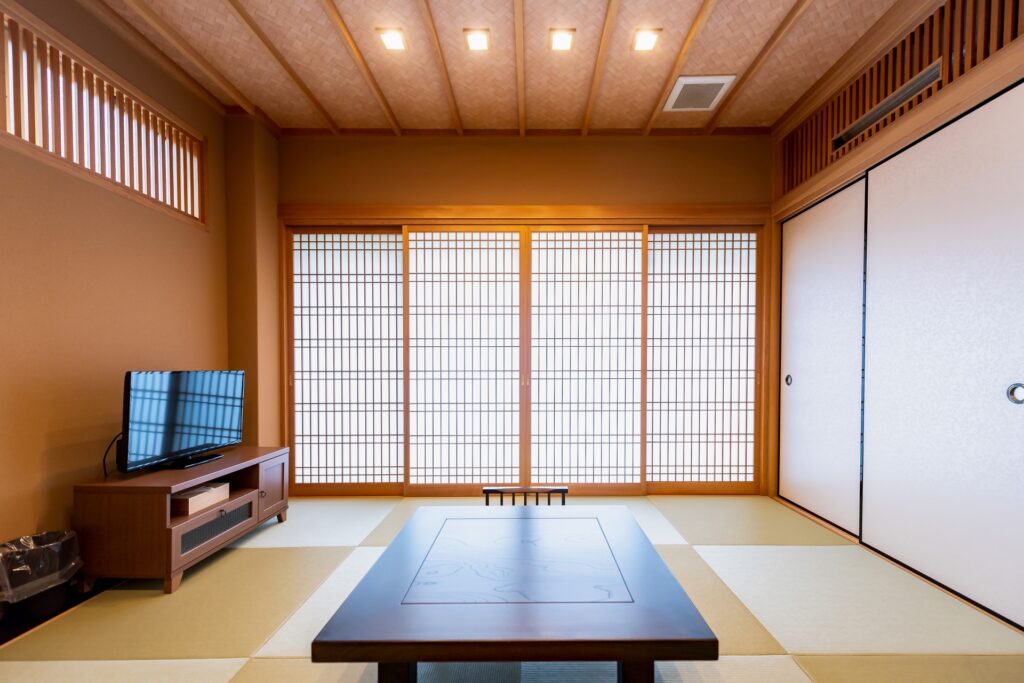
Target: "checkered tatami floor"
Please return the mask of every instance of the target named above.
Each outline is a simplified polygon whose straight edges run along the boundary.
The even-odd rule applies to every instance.
[[[570,504],[626,504],[719,638],[721,657],[716,663],[660,662],[657,668],[659,681],[791,683],[890,683],[945,682],[1024,683],[1024,635],[774,501],[763,497],[654,496],[627,498],[570,498]],[[0,649],[0,681],[206,681],[375,682],[375,665],[313,665],[309,660],[309,643],[419,505],[481,505],[480,499],[292,498],[288,523],[271,523],[187,573],[178,592],[165,597],[157,582],[127,581]],[[482,681],[538,683],[548,681],[599,683],[615,680],[611,664],[502,663],[421,666],[420,679],[429,683]]]

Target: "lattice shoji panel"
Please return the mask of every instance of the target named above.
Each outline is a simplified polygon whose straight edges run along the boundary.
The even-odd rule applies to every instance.
[[[642,232],[638,231],[609,231],[535,232],[532,237],[531,466],[534,483],[625,483],[640,482],[640,368],[642,249]]]
[[[753,432],[754,428],[756,301],[756,234],[747,233],[650,232],[648,239],[647,481],[660,482],[753,482],[754,468]]]
[[[409,231],[410,450],[409,484],[512,483],[519,481],[520,428],[520,232]]]
[[[98,67],[17,18],[0,14],[0,130],[136,193],[194,219],[204,220],[204,183],[203,141],[179,126]]]
[[[944,4],[859,76],[787,135],[782,142],[783,166],[783,191],[789,191],[827,167],[934,94],[966,74],[1024,33],[1024,2],[1020,0],[947,0]],[[942,76],[940,80],[838,149],[833,150],[833,139],[936,60],[941,61]]]
[[[404,465],[402,235],[398,231],[334,232],[295,233],[292,238],[294,362],[293,366],[295,483],[331,483],[402,482]]]

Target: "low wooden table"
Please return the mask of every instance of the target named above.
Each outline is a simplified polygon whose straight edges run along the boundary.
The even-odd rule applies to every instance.
[[[380,682],[415,682],[416,662],[481,661],[617,661],[620,682],[654,682],[654,660],[714,660],[719,656],[717,639],[625,506],[491,507],[421,507],[312,642],[313,662],[377,662]]]

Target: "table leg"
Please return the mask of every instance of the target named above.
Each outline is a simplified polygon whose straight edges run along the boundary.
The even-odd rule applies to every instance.
[[[415,662],[382,662],[378,664],[378,679],[379,683],[416,683],[417,677],[417,666]]]
[[[655,668],[653,660],[634,660],[632,661],[621,661],[617,662],[617,679],[618,683],[654,683],[655,679]]]

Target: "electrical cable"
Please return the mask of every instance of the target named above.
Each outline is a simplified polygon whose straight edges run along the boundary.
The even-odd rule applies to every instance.
[[[123,432],[119,432],[110,442],[106,448],[103,456],[102,465],[104,480],[108,477],[107,465],[106,463],[109,452],[112,446],[123,436]]]

